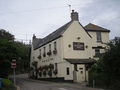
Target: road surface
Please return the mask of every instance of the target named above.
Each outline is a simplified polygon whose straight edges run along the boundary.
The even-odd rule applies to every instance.
[[[22,75],[17,75],[16,78],[17,85],[20,87],[20,90],[104,90],[102,89],[98,89],[88,88],[79,84],[69,83],[61,83],[49,82],[45,81],[35,80],[29,79],[27,74],[20,74]]]

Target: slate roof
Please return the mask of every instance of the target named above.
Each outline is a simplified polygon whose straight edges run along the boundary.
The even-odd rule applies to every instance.
[[[71,20],[70,22],[66,23],[66,24],[59,28],[55,31],[44,38],[42,39],[37,39],[33,40],[33,48],[34,50],[52,41],[60,37],[61,37],[61,36],[66,30],[72,22]]]
[[[95,60],[91,59],[64,59],[67,61],[71,63],[72,64],[91,64],[95,63]]]
[[[110,30],[104,28],[97,25],[95,25],[91,23],[90,23],[84,27],[86,30],[87,31],[97,31],[106,32],[110,32]]]

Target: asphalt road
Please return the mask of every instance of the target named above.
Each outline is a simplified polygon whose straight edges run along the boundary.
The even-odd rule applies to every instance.
[[[22,75],[17,75],[16,78],[17,85],[20,87],[20,90],[102,90],[104,89],[100,89],[90,88],[86,87],[79,84],[69,83],[62,83],[48,82],[44,81],[36,80],[29,79],[27,74],[20,74]]]

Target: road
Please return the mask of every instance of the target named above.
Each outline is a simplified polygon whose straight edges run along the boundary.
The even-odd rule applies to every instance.
[[[102,89],[98,89],[88,88],[79,84],[69,83],[61,83],[49,82],[45,81],[35,80],[29,79],[27,74],[20,74],[22,75],[17,75],[16,78],[17,85],[20,87],[20,90],[104,90]]]

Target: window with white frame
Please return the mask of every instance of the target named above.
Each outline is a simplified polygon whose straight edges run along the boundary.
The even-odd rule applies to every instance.
[[[100,49],[96,48],[95,51],[95,56],[98,57],[99,57],[100,53]]]
[[[51,51],[51,44],[49,44],[49,51]]]
[[[46,47],[44,47],[44,54],[46,51]]]
[[[96,32],[97,40],[97,42],[101,42],[102,41],[101,38],[101,32]]]
[[[56,41],[55,43],[54,41],[54,51],[56,49],[57,45]]]

